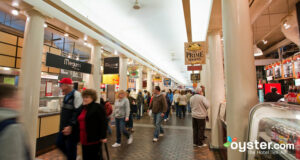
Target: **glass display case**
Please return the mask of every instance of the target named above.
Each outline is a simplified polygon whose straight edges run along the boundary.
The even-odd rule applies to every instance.
[[[283,103],[262,103],[257,105],[251,110],[249,118],[248,143],[251,142],[259,144],[252,148],[247,147],[247,151],[246,158],[248,160],[295,160],[300,159],[300,105],[295,105]]]

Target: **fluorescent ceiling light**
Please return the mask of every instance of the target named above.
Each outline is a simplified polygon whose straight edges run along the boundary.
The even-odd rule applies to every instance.
[[[190,0],[191,19],[192,35],[193,42],[194,41],[205,41],[208,27],[209,23],[211,10],[212,6],[212,0]]]
[[[266,40],[262,40],[263,44],[267,44],[269,42]]]
[[[13,7],[18,7],[19,5],[18,1],[13,1],[12,4]]]
[[[45,28],[49,27],[48,26],[45,22],[44,27]]]
[[[70,35],[67,33],[65,33],[64,36],[67,37]]]

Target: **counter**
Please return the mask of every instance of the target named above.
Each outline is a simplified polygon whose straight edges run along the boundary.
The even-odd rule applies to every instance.
[[[37,129],[37,137],[36,150],[36,154],[39,155],[47,152],[55,148],[55,144],[56,140],[59,130],[60,116],[60,112],[52,112],[50,113],[40,113],[38,114]]]

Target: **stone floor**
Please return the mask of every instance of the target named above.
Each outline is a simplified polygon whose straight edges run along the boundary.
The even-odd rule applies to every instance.
[[[225,155],[220,153],[219,151],[212,151],[207,147],[200,148],[196,147],[193,147],[192,136],[192,117],[188,114],[185,119],[179,119],[174,116],[168,122],[164,122],[163,128],[165,129],[165,136],[159,139],[157,143],[152,142],[154,128],[152,124],[150,117],[146,116],[140,120],[134,120],[134,128],[135,132],[133,134],[134,140],[132,144],[128,146],[126,138],[122,137],[122,146],[118,148],[112,148],[111,146],[115,141],[115,132],[113,128],[113,135],[108,137],[108,148],[110,155],[110,160],[178,160],[222,160],[226,159]],[[54,150],[38,157],[38,159],[51,160],[63,160],[64,158],[58,150]],[[207,145],[210,138],[210,131],[205,131],[208,138],[206,141]],[[82,154],[81,153],[79,145],[78,155]],[[103,154],[105,155],[104,147],[103,149]]]

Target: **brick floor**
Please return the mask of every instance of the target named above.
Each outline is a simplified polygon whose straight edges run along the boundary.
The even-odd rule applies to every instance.
[[[115,132],[113,128],[113,135],[109,136],[108,139],[109,140],[108,144],[110,155],[111,160],[223,160],[227,158],[219,152],[212,151],[207,147],[200,148],[196,147],[193,147],[192,136],[192,125],[191,116],[187,115],[185,119],[178,119],[173,116],[170,121],[166,122],[163,126],[165,131],[165,136],[159,139],[157,143],[152,142],[154,128],[152,124],[152,120],[147,116],[140,120],[134,120],[134,127],[135,131],[133,134],[134,140],[132,144],[128,145],[125,137],[122,137],[122,146],[118,148],[112,148],[111,146],[116,140],[115,136]],[[38,159],[51,160],[62,160],[64,159],[61,153],[57,149],[52,151],[38,157]],[[206,141],[207,145],[210,137],[210,131],[205,131],[208,138]],[[80,146],[77,147],[79,148],[78,155],[81,155]]]

